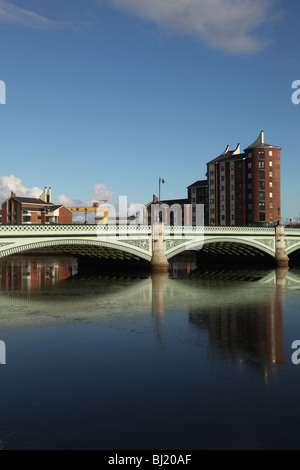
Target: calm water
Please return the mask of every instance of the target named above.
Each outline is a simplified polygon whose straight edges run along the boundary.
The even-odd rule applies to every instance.
[[[0,339],[6,343],[6,365],[0,365],[0,439],[4,449],[195,450],[200,449],[300,449],[300,440],[297,426],[300,409],[300,366],[292,364],[292,342],[300,338],[300,270],[205,270],[200,274],[193,273],[193,263],[186,270],[183,264],[174,265],[171,275],[77,274],[74,259],[46,258],[16,258],[1,262],[0,321]]]

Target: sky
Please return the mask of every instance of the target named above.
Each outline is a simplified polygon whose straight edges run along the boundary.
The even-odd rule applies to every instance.
[[[299,26],[300,3],[296,0],[0,0],[0,103],[0,130],[1,140],[0,199],[5,200],[13,190],[20,196],[38,196],[45,187],[52,187],[52,200],[69,205],[82,205],[106,199],[115,204],[120,196],[127,197],[129,203],[145,204],[151,201],[154,194],[158,195],[160,177],[166,181],[161,188],[161,199],[186,198],[188,185],[205,178],[206,163],[222,153],[228,144],[234,150],[239,142],[243,150],[255,140],[263,129],[266,143],[281,147],[282,217],[299,219],[300,210],[299,186],[300,164],[300,108],[295,82],[300,79]]]

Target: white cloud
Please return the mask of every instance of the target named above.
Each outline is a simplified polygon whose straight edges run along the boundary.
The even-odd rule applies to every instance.
[[[68,207],[91,207],[95,201],[100,204],[104,200],[108,201],[111,205],[114,197],[114,192],[110,191],[103,183],[99,183],[94,186],[93,191],[93,195],[92,199],[86,200],[72,199],[67,196],[63,194],[60,195],[55,198],[55,204],[62,204]],[[85,218],[85,213],[73,213],[73,222],[83,222]],[[93,224],[95,215],[94,213],[88,213],[88,222]]]
[[[274,9],[277,2],[273,0],[99,0],[101,4],[105,1],[117,8],[134,14],[155,23],[164,28],[190,35],[211,46],[234,53],[249,53],[256,52],[262,49],[268,44],[268,40],[258,33],[258,28],[267,26],[274,18]]]
[[[94,185],[93,192],[93,198],[86,200],[76,199],[72,199],[67,196],[63,194],[60,195],[55,198],[55,204],[62,204],[70,207],[77,206],[92,206],[94,202],[100,203],[104,200],[108,201],[108,203],[112,203],[114,196],[114,192],[110,191],[103,183],[99,183]]]
[[[20,179],[13,175],[7,176],[0,176],[0,199],[1,203],[10,197],[12,191],[18,196],[25,197],[38,197],[42,194],[43,190],[37,187],[30,188],[26,188],[22,183],[21,179]]]
[[[41,29],[48,28],[57,27],[58,23],[47,18],[32,11],[18,7],[11,2],[7,0],[0,0],[0,23],[19,25],[37,29]]]
[[[13,192],[20,197],[31,197],[38,198],[44,190],[38,187],[27,188],[22,184],[22,180],[14,175],[10,175],[8,176],[0,176],[0,205],[11,196],[11,192]],[[93,196],[90,200],[72,199],[65,194],[61,194],[56,197],[53,202],[56,204],[61,204],[67,207],[92,206],[94,202],[102,203],[100,201],[107,200],[111,205],[114,197],[114,192],[110,191],[104,184],[100,183],[93,186]],[[73,217],[74,220],[84,220],[84,212],[80,215],[78,214]],[[88,217],[90,219],[95,216],[91,212]]]

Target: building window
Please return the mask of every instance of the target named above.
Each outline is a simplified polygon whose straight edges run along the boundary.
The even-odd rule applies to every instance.
[[[225,186],[221,186],[221,191],[225,191]]]
[[[234,185],[231,185],[231,190],[234,190],[235,189]]]
[[[265,203],[264,202],[260,202],[259,204],[259,208],[260,212],[265,212]]]
[[[234,194],[231,195],[231,200],[234,200],[235,198]]]
[[[269,156],[272,157],[273,153],[272,149],[269,149]]]
[[[234,210],[235,209],[235,205],[233,204],[232,203],[231,209]]]
[[[234,170],[234,164],[231,164],[231,170]]]
[[[265,157],[265,151],[263,150],[259,150],[259,159],[264,159]]]
[[[214,179],[211,179],[210,182],[211,185],[214,185]]]
[[[265,177],[265,172],[263,171],[259,171],[259,179],[263,179],[264,181]]]
[[[259,169],[265,169],[265,161],[259,161]]]
[[[265,213],[260,213],[260,220],[261,222],[265,222]]]
[[[252,173],[248,173],[248,179],[252,179]]]
[[[210,195],[214,195],[215,193],[215,191],[214,190],[210,190]]]
[[[221,176],[221,181],[224,182],[225,180],[225,176]]]
[[[272,167],[272,161],[270,161],[269,164],[270,167]]]
[[[252,204],[248,204],[248,209],[252,209]]]
[[[265,190],[265,181],[259,181],[259,190]]]
[[[196,198],[192,198],[192,204],[195,204],[196,202]]]
[[[250,162],[249,161],[248,166],[249,169],[252,168],[252,162]]]
[[[225,221],[225,217],[226,216],[222,215],[222,221]]]
[[[252,189],[252,183],[249,183],[248,185],[248,189]]]
[[[223,166],[221,166],[221,171],[225,171],[225,167]]]

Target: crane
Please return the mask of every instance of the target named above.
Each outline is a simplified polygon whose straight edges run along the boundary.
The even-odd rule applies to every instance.
[[[95,224],[97,219],[96,217],[96,213],[102,211],[103,213],[103,223],[107,225],[108,221],[109,207],[107,206],[100,207],[99,203],[94,202],[96,203],[93,203],[93,206],[87,206],[69,207],[67,208],[73,212],[85,212],[85,224],[87,224],[87,213],[90,212],[95,212]],[[105,200],[101,202],[107,203],[109,201]]]

